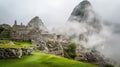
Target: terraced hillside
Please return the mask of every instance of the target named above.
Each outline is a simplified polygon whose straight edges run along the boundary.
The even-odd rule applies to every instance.
[[[20,67],[97,67],[97,66],[87,63],[79,62],[71,60],[57,56],[48,54],[44,54],[39,52],[34,52],[33,55],[29,56],[25,56],[20,59],[9,59],[5,60],[7,59],[0,60],[0,67],[17,67],[15,66]]]

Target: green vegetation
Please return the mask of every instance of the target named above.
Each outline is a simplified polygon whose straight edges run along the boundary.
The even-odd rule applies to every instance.
[[[71,42],[67,45],[63,46],[64,52],[65,57],[68,58],[73,58],[74,59],[76,55],[76,44],[73,42]]]
[[[10,38],[10,30],[5,29],[5,30],[0,33],[0,37],[3,38]]]
[[[17,45],[27,46],[31,46],[33,44],[29,41],[26,41],[22,42],[24,41],[19,42],[15,42],[15,41],[13,42]]]
[[[71,60],[57,56],[48,54],[44,54],[39,52],[35,52],[33,55],[29,56],[25,56],[20,59],[11,59],[3,60],[5,59],[1,60],[0,61],[0,67],[17,67],[15,66],[20,67],[97,67],[97,66],[86,63],[79,62]]]
[[[105,67],[114,67],[114,65],[110,64],[106,64]]]
[[[12,40],[0,40],[3,42],[7,43],[11,41]]]
[[[6,24],[2,24],[1,26],[0,24],[0,39],[9,39],[10,37],[11,29],[10,31],[10,26]]]
[[[34,55],[24,56],[22,58],[18,59],[19,58],[9,59],[1,59],[0,62],[0,67],[17,67],[15,66],[20,67],[96,67],[98,66],[87,63],[80,62],[72,60],[70,60],[66,58],[61,57],[49,54],[45,54],[38,52],[40,51],[36,51],[32,54]],[[20,48],[27,47],[31,47],[32,43],[31,45],[31,42],[21,42],[12,41],[12,42],[14,42],[15,45],[1,44],[0,43],[0,48]],[[68,48],[66,48],[66,51],[75,53],[75,47],[76,49],[75,44],[75,43],[72,42],[70,43]],[[11,42],[11,41],[12,40],[1,40],[6,43],[7,43]],[[70,56],[73,57],[74,57],[74,54],[69,53]]]
[[[0,48],[23,48],[23,46],[15,45],[10,45],[4,44],[0,44]]]
[[[0,48],[19,48],[30,47],[34,47],[31,42],[28,41],[24,42],[19,42],[8,40],[2,40],[0,41],[7,43],[12,42],[16,45],[3,44],[0,44]]]

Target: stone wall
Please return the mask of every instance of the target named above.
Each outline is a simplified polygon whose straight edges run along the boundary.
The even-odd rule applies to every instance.
[[[31,48],[0,48],[0,59],[14,58],[20,58],[25,55],[31,55],[33,51],[33,49]]]
[[[61,56],[64,56],[63,48],[60,41],[61,41],[62,38],[59,36],[55,34],[43,33],[42,34],[38,34],[36,35],[37,37],[36,38],[32,40],[33,45],[37,46],[37,49],[44,53],[53,54]]]

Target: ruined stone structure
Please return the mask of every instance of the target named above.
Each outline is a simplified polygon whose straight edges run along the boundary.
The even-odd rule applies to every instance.
[[[14,58],[20,58],[25,55],[31,55],[33,51],[33,49],[29,48],[0,48],[0,59]]]
[[[38,49],[42,52],[44,53],[53,54],[61,56],[64,56],[64,53],[63,48],[60,41],[62,38],[63,40],[62,36],[54,34],[47,33],[43,33],[41,34],[37,34],[37,37],[36,38],[32,40],[33,45],[37,45],[37,49]]]
[[[22,41],[28,41],[34,39],[34,38],[38,32],[39,34],[42,33],[44,31],[45,33],[45,29],[46,29],[44,25],[41,20],[41,19],[38,18],[40,17],[34,17],[28,24],[27,26],[26,24],[26,26],[21,23],[21,25],[17,25],[17,21],[15,19],[15,22],[12,28],[11,38],[15,40]]]
[[[30,35],[28,35],[29,33],[28,27],[24,25],[17,25],[17,21],[15,21],[15,23],[12,28],[12,32],[11,35],[12,39],[17,40],[30,40]]]
[[[36,45],[39,50],[44,53],[55,54],[60,56],[64,56],[64,54],[62,46],[60,43],[60,42],[62,38],[62,37],[61,35],[57,35],[52,33],[48,33],[48,31],[46,31],[46,28],[41,20],[41,19],[38,18],[40,17],[34,17],[26,26],[21,23],[21,25],[18,25],[16,19],[15,22],[12,28],[11,38],[14,40],[21,41],[31,41],[33,45]]]

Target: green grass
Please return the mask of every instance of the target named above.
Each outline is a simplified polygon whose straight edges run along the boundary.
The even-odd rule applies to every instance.
[[[29,42],[25,41],[27,42],[13,42],[17,45],[27,46],[31,46],[32,44],[33,43]]]
[[[33,55],[29,56],[24,56],[20,59],[8,59],[0,60],[0,67],[97,67],[97,66],[87,63],[80,62],[71,60],[57,56],[48,54],[44,54],[39,52],[35,52]]]
[[[11,41],[13,42],[14,42],[15,45],[2,44],[0,44],[0,48],[19,48],[30,47],[34,47],[31,42],[22,42]],[[7,43],[12,42],[10,41],[12,40],[2,40],[2,41]]]
[[[36,51],[37,52],[32,53],[34,54],[30,56],[24,56],[20,59],[17,58],[13,59],[4,59],[0,60],[0,67],[97,67],[97,66],[87,63],[80,62],[72,60],[71,60],[57,56],[48,54],[44,54]],[[31,47],[32,46],[33,47],[31,43],[32,42],[18,42],[12,41],[16,44],[15,45],[1,44],[0,43],[0,48],[16,48]],[[10,42],[10,40],[4,40],[4,42]]]
[[[23,48],[25,46],[14,45],[10,45],[4,44],[0,44],[0,48]]]
[[[6,42],[10,42],[12,40],[2,40],[0,41]]]

